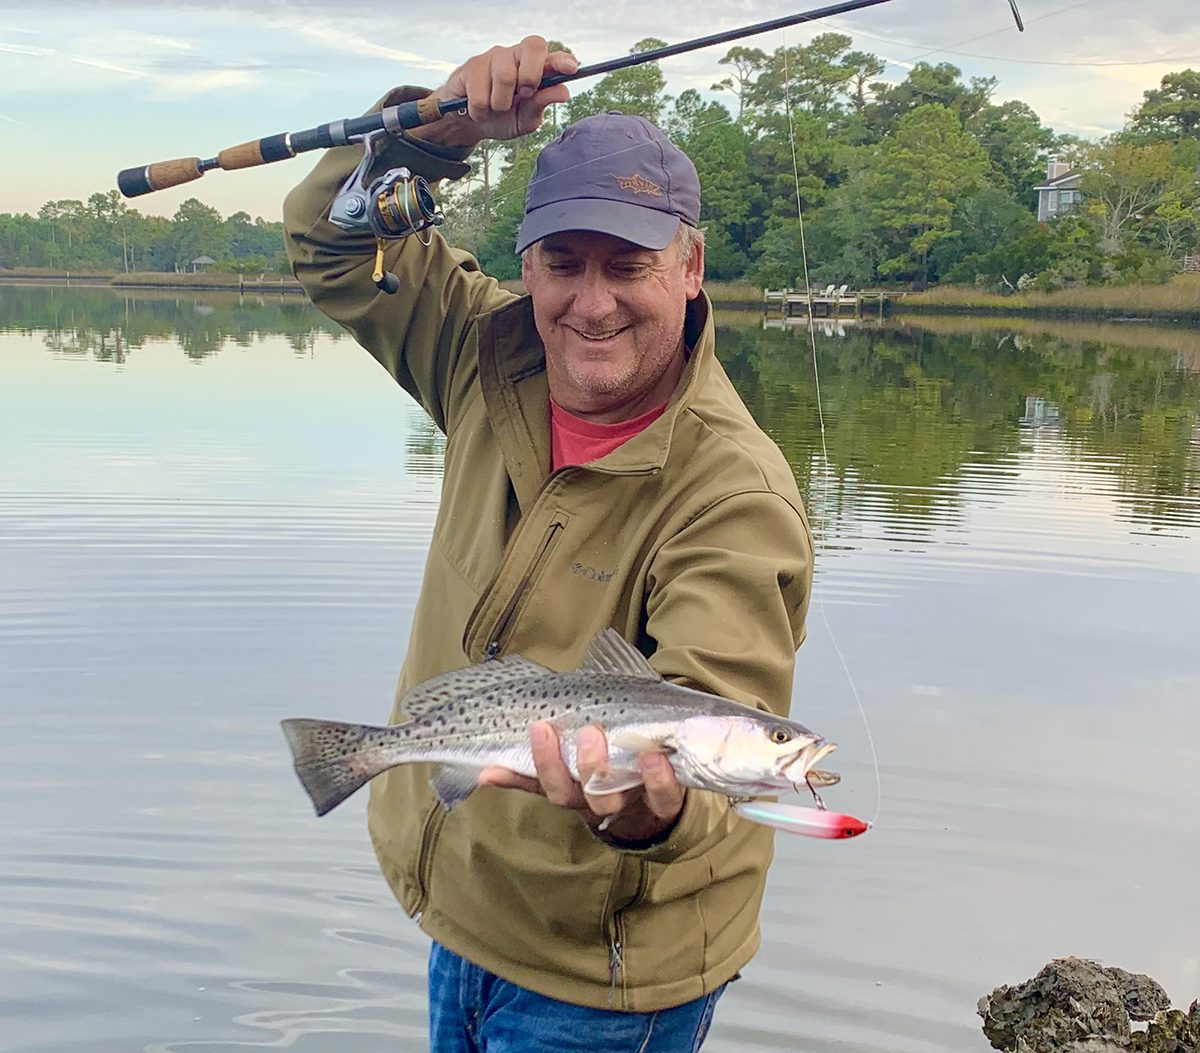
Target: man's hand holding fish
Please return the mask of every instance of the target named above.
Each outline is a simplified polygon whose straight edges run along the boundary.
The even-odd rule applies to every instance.
[[[642,785],[628,790],[596,795],[586,793],[582,787],[597,772],[608,768],[607,743],[602,729],[592,725],[580,729],[578,751],[579,780],[575,779],[563,759],[558,735],[552,723],[538,722],[530,727],[532,755],[538,775],[531,778],[498,766],[486,767],[479,775],[479,784],[511,788],[542,794],[552,803],[577,810],[592,830],[616,843],[645,844],[662,836],[675,822],[683,808],[686,790],[679,782],[671,765],[662,754],[650,751],[640,754],[638,760]]]

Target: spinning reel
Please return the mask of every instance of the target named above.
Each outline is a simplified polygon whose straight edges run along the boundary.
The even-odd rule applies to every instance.
[[[373,279],[379,289],[390,294],[399,290],[399,279],[395,274],[385,271],[383,257],[386,242],[430,230],[444,222],[444,216],[437,206],[428,183],[422,176],[413,174],[405,167],[392,168],[368,183],[368,177],[389,137],[386,132],[374,132],[363,137],[364,153],[359,163],[340,188],[330,208],[329,221],[348,232],[371,231],[376,237],[376,252]],[[424,244],[430,243],[427,237],[418,239]]]

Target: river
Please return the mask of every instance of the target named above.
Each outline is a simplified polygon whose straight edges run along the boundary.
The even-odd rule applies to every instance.
[[[260,1047],[364,1053],[425,1049],[424,938],[394,902],[377,872],[364,829],[364,794],[317,821],[293,776],[277,720],[299,714],[378,722],[388,714],[439,495],[441,439],[416,407],[362,351],[298,298],[0,286],[0,1051],[227,1053]],[[807,331],[741,314],[719,316],[718,349],[742,396],[791,461],[818,534],[816,597],[797,666],[793,715],[840,742],[830,806],[878,819],[869,834],[841,844],[780,836],[764,911],[764,949],[720,1004],[707,1053],[967,1053],[986,1050],[974,1004],[995,985],[1025,980],[1055,955],[1086,955],[1158,978],[1180,1006],[1200,995],[1200,793],[1200,334],[1181,328],[946,319],[817,330],[826,462]]]

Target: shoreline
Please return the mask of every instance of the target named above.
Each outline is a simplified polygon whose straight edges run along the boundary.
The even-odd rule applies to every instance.
[[[1037,306],[1023,305],[1003,306],[983,304],[906,304],[901,300],[888,300],[886,316],[954,316],[1030,318],[1069,321],[1099,320],[1123,323],[1140,323],[1153,322],[1178,324],[1200,322],[1200,307],[1179,309],[1159,308]]]
[[[886,318],[944,317],[1021,318],[1072,322],[1100,321],[1118,324],[1200,324],[1200,299],[1184,296],[1184,302],[1137,303],[1136,287],[1113,287],[1123,291],[1106,303],[1055,303],[1053,293],[1037,297],[1044,302],[997,302],[1001,298],[984,296],[953,296],[953,290],[920,294],[884,292]],[[250,281],[235,275],[89,274],[14,272],[0,272],[0,285],[105,288],[128,291],[271,293],[304,294],[303,286],[292,276]],[[754,311],[768,318],[781,316],[779,311],[767,309],[760,295],[744,282],[712,282],[704,287],[715,308],[725,311]],[[519,281],[500,283],[514,293],[523,294],[525,289]],[[1097,286],[1088,298],[1099,298],[1106,290]]]

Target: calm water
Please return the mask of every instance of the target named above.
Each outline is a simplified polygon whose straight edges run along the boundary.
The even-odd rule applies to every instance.
[[[389,897],[367,843],[361,796],[318,822],[295,781],[276,721],[302,713],[376,722],[388,714],[439,492],[439,437],[369,357],[297,299],[118,295],[107,290],[0,288],[0,1051],[403,1051],[424,1049],[424,938]],[[876,830],[850,844],[781,837],[767,897],[765,949],[722,1002],[709,1051],[985,1051],[974,1003],[995,985],[1027,978],[1054,955],[1088,955],[1157,977],[1180,1004],[1200,995],[1198,752],[1200,737],[1200,335],[1127,326],[1009,327],[959,320],[820,335],[819,355],[831,470],[823,471],[811,358],[804,334],[738,315],[721,330],[718,346],[745,399],[790,457],[819,531],[818,603],[798,665],[793,714],[841,742],[832,806],[870,816],[877,806],[869,740],[833,641],[844,653],[879,753],[883,805]]]

